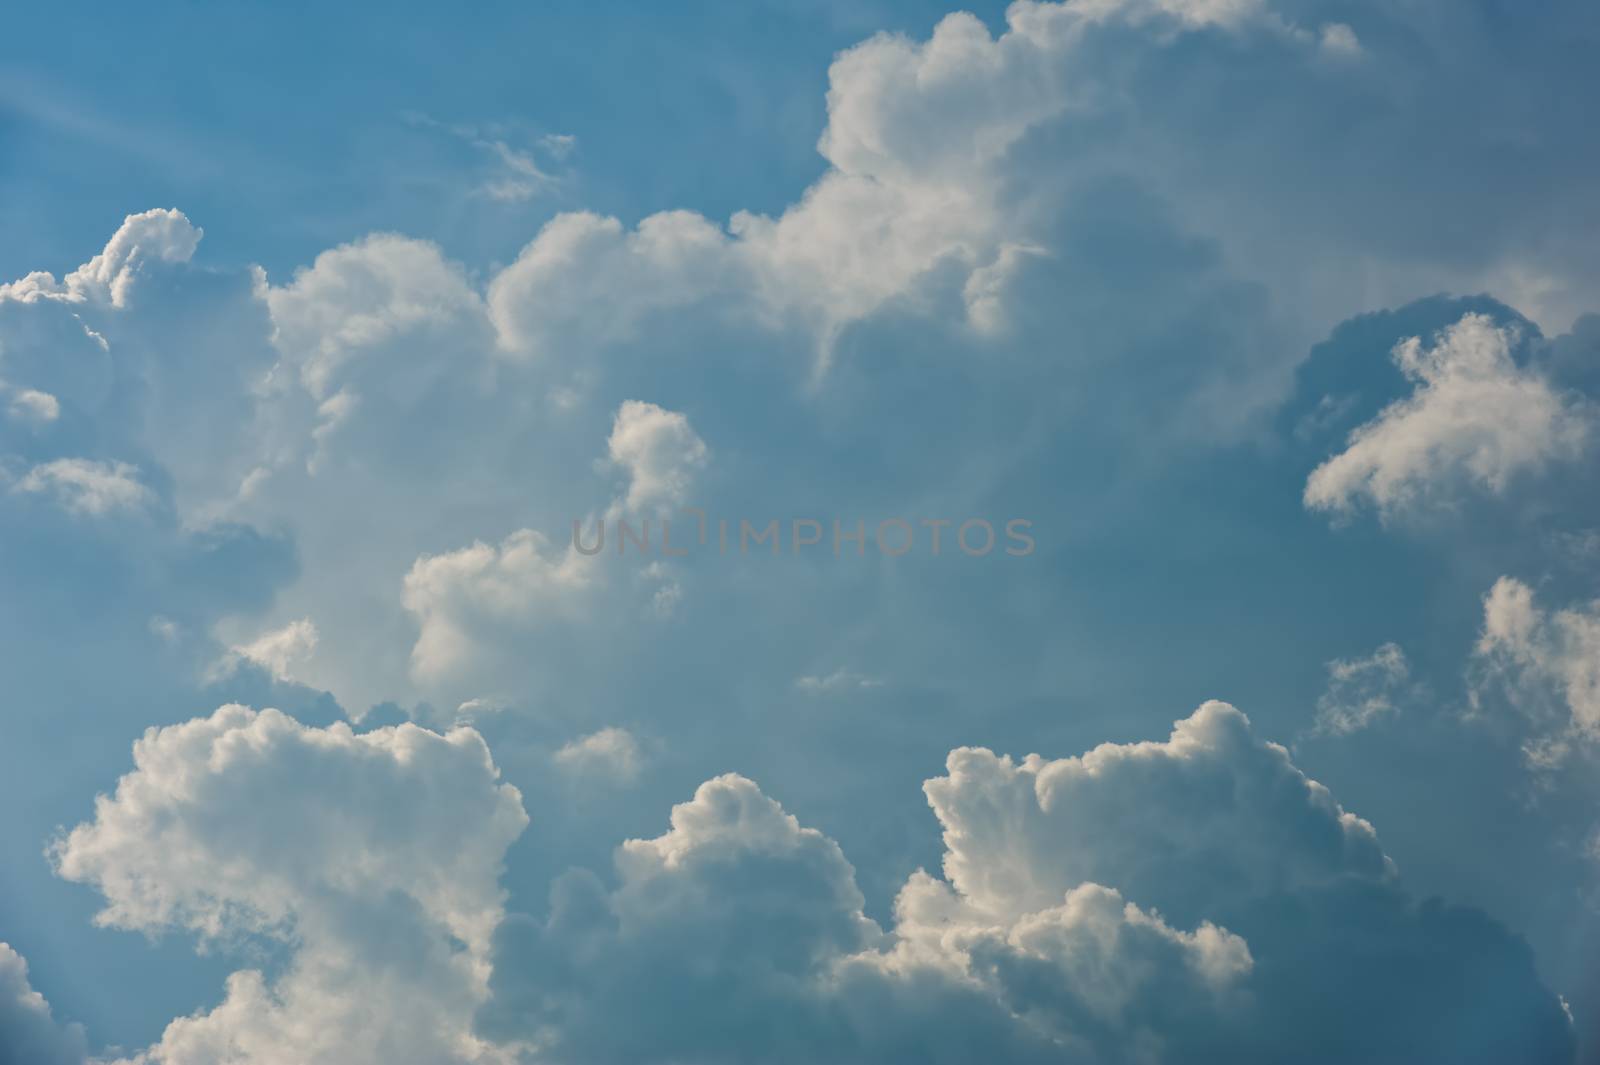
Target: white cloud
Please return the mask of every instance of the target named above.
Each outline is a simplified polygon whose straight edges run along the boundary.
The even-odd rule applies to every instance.
[[[412,673],[423,684],[435,683],[466,672],[479,657],[479,630],[527,623],[543,617],[569,616],[585,602],[588,590],[600,579],[591,559],[578,553],[570,544],[560,549],[535,530],[523,529],[511,534],[496,547],[479,541],[457,551],[419,557],[403,580],[402,602],[421,627],[411,658]]]
[[[1485,597],[1483,629],[1476,647],[1476,661],[1483,671],[1475,680],[1474,697],[1478,704],[1493,687],[1502,690],[1516,709],[1525,714],[1535,727],[1535,735],[1525,748],[1532,764],[1545,767],[1564,758],[1574,741],[1592,742],[1600,740],[1600,600],[1550,611],[1536,604],[1532,587],[1512,577],[1500,577]]]
[[[1377,418],[1351,432],[1346,450],[1317,467],[1307,481],[1303,498],[1307,507],[1347,515],[1364,499],[1386,515],[1445,498],[1463,481],[1494,494],[1502,492],[1516,475],[1539,471],[1552,461],[1579,457],[1590,435],[1590,416],[1535,371],[1517,366],[1510,354],[1515,335],[1483,315],[1469,314],[1437,336],[1430,348],[1415,336],[1395,346],[1393,360],[1416,388],[1411,396],[1387,407]]]
[[[877,688],[883,686],[883,681],[877,678],[857,673],[841,667],[826,675],[803,675],[796,678],[794,685],[800,691],[811,695],[833,694],[845,691]]]
[[[0,381],[0,397],[5,398],[7,411],[10,417],[26,424],[40,426],[56,421],[60,413],[60,404],[56,397],[47,392],[26,388],[12,388]]]
[[[626,783],[634,781],[642,768],[643,756],[639,743],[628,730],[614,726],[605,728],[567,743],[555,752],[553,759],[557,766],[568,772],[583,778],[597,778],[609,782]]]
[[[684,503],[694,477],[708,462],[709,450],[682,413],[666,410],[656,404],[627,399],[617,410],[607,444],[609,460],[628,472],[629,478],[626,494],[620,502],[631,512],[665,511]]]
[[[1404,694],[1410,679],[1410,668],[1402,649],[1394,643],[1385,643],[1367,657],[1347,660],[1336,659],[1327,663],[1329,678],[1328,688],[1318,700],[1314,732],[1323,735],[1346,735],[1362,730],[1382,718],[1398,712],[1394,700]]]
[[[139,479],[139,468],[119,461],[99,461],[80,458],[55,459],[34,467],[13,486],[13,491],[48,494],[71,513],[98,517],[120,510],[137,510],[153,499],[152,493]]]
[[[1232,898],[1317,887],[1354,875],[1381,883],[1392,874],[1371,824],[1341,809],[1326,789],[1297,770],[1283,747],[1254,738],[1244,715],[1226,703],[1209,702],[1180,722],[1166,743],[1104,744],[1079,757],[1048,762],[1033,755],[1019,763],[978,748],[951,752],[947,776],[926,784],[930,801],[946,830],[945,875],[975,908],[996,915],[1013,915],[1054,902],[1062,891],[1086,880],[1119,888],[1135,900],[1173,914],[1217,912]],[[1202,782],[1228,780],[1226,791],[1213,791]],[[1172,878],[1180,868],[1187,870],[1180,883]]]
[[[1320,46],[1327,54],[1342,59],[1353,59],[1362,55],[1362,47],[1358,38],[1349,25],[1342,23],[1327,23],[1320,28],[1319,35]]]
[[[27,303],[42,300],[57,300],[70,303],[99,302],[119,308],[126,306],[130,292],[149,262],[174,263],[189,261],[204,233],[176,209],[156,209],[128,216],[102,252],[58,282],[50,272],[34,272],[16,282],[0,285],[0,304],[9,299]]]
[[[262,667],[277,680],[291,680],[290,668],[293,664],[308,657],[315,651],[319,636],[317,628],[310,618],[301,618],[290,622],[279,629],[268,631],[245,643],[233,646],[230,651],[234,656]]]
[[[1505,965],[1510,934],[1482,921],[1444,922],[1406,900],[1372,830],[1292,765],[1284,748],[1254,738],[1242,713],[1212,702],[1178,724],[1168,741],[1103,745],[1078,758],[1011,760],[974,748],[951,752],[947,774],[924,787],[944,832],[943,879],[917,871],[900,892],[888,931],[866,916],[852,868],[834,841],[798,822],[747,778],[729,774],[706,782],[673,813],[663,836],[626,841],[615,855],[615,886],[577,870],[556,882],[549,920],[513,919],[497,935],[493,998],[481,1017],[485,1034],[502,1039],[537,1039],[549,1056],[574,1063],[706,1061],[1161,1062],[1224,1060],[1371,1061],[1399,1045],[1414,1059],[1495,1062],[1507,1047],[1528,1048],[1542,1062],[1572,1051],[1570,1023],[1524,959]],[[1437,979],[1479,989],[1463,998],[1434,995]],[[1362,1026],[1347,1023],[1355,1002],[1365,1003]]]
[[[502,349],[508,353],[549,358],[561,356],[567,361],[603,345],[634,337],[641,319],[652,311],[683,307],[740,288],[724,233],[706,218],[688,211],[668,211],[648,216],[633,231],[625,232],[618,220],[584,212],[562,214],[553,219],[488,286],[487,301]]]
[[[1003,284],[1028,241],[1023,206],[1005,199],[1007,156],[1029,130],[1072,109],[1092,107],[1095,89],[1075,57],[1088,28],[1111,21],[1160,22],[1174,32],[1216,25],[1237,27],[1253,18],[1260,6],[1255,0],[1120,0],[1069,4],[1017,3],[1008,10],[1006,30],[996,39],[975,16],[959,12],[941,20],[926,43],[884,33],[839,54],[829,71],[828,123],[817,145],[831,168],[777,218],[738,211],[724,228],[697,214],[680,211],[653,214],[627,232],[616,219],[570,213],[555,218],[490,285],[488,300],[504,351],[545,357],[577,344],[609,343],[633,337],[647,314],[719,298],[719,314],[798,329],[811,339],[821,371],[841,330],[902,296],[937,267],[950,265],[971,278],[968,301],[974,324],[991,332],[999,326]]]
[[[319,254],[311,268],[299,270],[290,284],[264,290],[275,330],[274,343],[297,370],[309,394],[320,402],[328,400],[363,369],[352,365],[364,356],[381,360],[379,365],[365,369],[366,376],[380,383],[406,368],[390,351],[397,341],[408,338],[447,345],[429,355],[449,366],[451,351],[473,351],[471,325],[482,317],[482,304],[459,266],[447,261],[435,244],[390,234],[376,234]]]
[[[577,150],[578,140],[576,136],[571,134],[547,134],[539,138],[539,146],[555,158],[559,160],[568,158]]]
[[[567,627],[569,637],[580,639],[586,623],[603,615],[601,594],[608,588],[627,598],[629,610],[637,596],[648,596],[651,611],[658,617],[671,617],[685,592],[676,572],[658,560],[642,562],[643,553],[635,557],[637,581],[608,583],[606,566],[626,564],[616,557],[620,533],[616,523],[626,515],[661,513],[684,502],[695,475],[708,463],[709,451],[683,414],[631,399],[616,410],[607,444],[607,462],[627,473],[627,487],[601,514],[578,520],[577,536],[590,550],[600,535],[609,551],[580,552],[572,538],[558,545],[536,530],[518,529],[496,546],[479,541],[455,551],[418,557],[403,580],[402,603],[421,628],[411,655],[411,677],[430,691],[463,682],[500,660],[528,661],[527,641],[535,629],[552,636],[557,626]],[[635,521],[630,526],[635,537],[660,537],[659,527],[652,533]]]
[[[49,1004],[29,983],[27,962],[8,944],[0,941],[0,1061],[17,1065],[85,1065],[88,1057],[85,1034],[80,1024],[59,1024],[52,1015]]]
[[[474,192],[479,195],[504,203],[522,203],[559,185],[562,178],[546,169],[533,150],[517,146],[513,141],[526,140],[526,134],[500,123],[476,124],[442,122],[423,113],[409,112],[402,117],[412,127],[439,131],[459,140],[491,159],[493,164]],[[546,134],[533,139],[534,147],[557,163],[566,160],[575,151],[577,140],[573,135]]]
[[[270,936],[291,946],[291,962],[274,980],[253,969],[234,973],[219,1007],[171,1022],[160,1042],[136,1060],[161,1065],[384,1065],[498,1061],[470,1032],[471,1015],[484,995],[489,938],[501,918],[500,868],[505,852],[527,822],[517,790],[502,782],[479,735],[467,728],[442,735],[409,725],[357,734],[342,723],[323,730],[304,726],[276,711],[227,706],[208,717],[148,732],[134,746],[135,768],[95,804],[95,817],[55,842],[51,853],[60,876],[94,885],[107,900],[97,923],[152,932],[178,927],[225,945],[245,935]]]
[[[515,203],[527,201],[555,184],[557,179],[542,168],[531,152],[515,148],[503,140],[486,141],[482,145],[501,165],[502,173],[486,182],[483,187],[484,195],[499,201]]]

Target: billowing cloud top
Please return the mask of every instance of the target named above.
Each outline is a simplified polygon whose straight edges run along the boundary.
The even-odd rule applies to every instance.
[[[627,0],[612,10],[383,11],[408,61],[375,60],[365,11],[300,23],[210,10],[70,26],[47,4],[11,18],[39,59],[0,77],[6,265],[0,288],[0,859],[0,1062],[262,1065],[1351,1062],[1567,1063],[1595,1056],[1600,700],[1597,228],[1593,5],[1567,0],[1522,13],[1486,0],[1028,0],[930,19],[906,6],[754,4],[743,19]],[[198,103],[154,56],[193,54],[192,32],[221,78]],[[1014,523],[1033,550],[1003,550]]]

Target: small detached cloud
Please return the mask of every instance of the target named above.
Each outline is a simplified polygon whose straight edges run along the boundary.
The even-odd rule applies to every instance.
[[[1423,505],[1447,503],[1464,487],[1500,495],[1517,475],[1538,472],[1552,462],[1580,457],[1593,429],[1591,413],[1536,371],[1518,365],[1511,356],[1516,330],[1498,326],[1485,314],[1468,314],[1436,336],[1431,347],[1415,336],[1394,347],[1393,360],[1414,387],[1412,395],[1394,403],[1349,435],[1346,450],[1322,463],[1310,475],[1303,494],[1306,507],[1346,518],[1365,502],[1386,518]]]
[[[7,417],[15,421],[35,427],[42,426],[58,420],[60,413],[60,404],[56,397],[48,392],[27,388],[12,387],[0,380],[0,404],[4,407]]]
[[[423,113],[409,112],[401,117],[411,127],[440,132],[470,147],[489,161],[475,194],[502,203],[523,203],[558,187],[567,177],[540,160],[541,155],[555,164],[568,160],[576,149],[577,138],[569,134],[546,134],[534,138],[530,147],[519,144],[527,138],[514,128],[500,123],[475,124],[442,122]]]
[[[1367,657],[1347,660],[1336,659],[1327,663],[1329,686],[1318,700],[1313,734],[1325,736],[1343,736],[1365,729],[1379,720],[1397,713],[1396,699],[1402,698],[1410,689],[1410,667],[1403,651],[1396,643],[1385,643]]]
[[[829,695],[861,690],[880,688],[885,683],[880,679],[841,668],[825,675],[803,675],[795,679],[794,686],[797,690],[808,695]]]
[[[613,783],[630,783],[637,779],[643,764],[643,756],[639,742],[628,730],[618,727],[606,727],[596,732],[571,741],[555,752],[552,760],[562,770],[576,777]]]
[[[102,517],[117,511],[140,509],[154,498],[152,493],[140,480],[138,467],[119,461],[99,461],[80,458],[62,458],[36,466],[27,472],[13,487],[12,491],[47,495],[71,513],[94,517]]]

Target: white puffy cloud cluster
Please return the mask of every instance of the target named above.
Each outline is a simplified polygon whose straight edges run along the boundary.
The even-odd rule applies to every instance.
[[[669,832],[625,843],[615,855],[615,886],[577,870],[556,882],[548,919],[509,918],[497,938],[493,996],[479,1029],[543,1059],[577,1062],[1001,1061],[1422,1060],[1496,1061],[1509,1050],[1552,1063],[1571,1054],[1571,1032],[1558,1000],[1539,985],[1525,951],[1493,924],[1409,902],[1370,825],[1344,810],[1276,745],[1255,739],[1244,716],[1224,703],[1206,703],[1162,742],[1103,745],[1078,758],[1011,760],[980,749],[959,749],[925,790],[944,832],[943,878],[917,871],[900,892],[888,931],[866,916],[851,866],[831,839],[799,823],[749,780],[732,774],[709,781],[673,812]]]
[[[11,299],[25,304],[47,299],[70,303],[103,303],[118,308],[127,306],[130,291],[150,264],[188,262],[204,233],[176,209],[156,209],[128,216],[102,252],[58,281],[50,272],[36,271],[15,282],[0,284],[0,303]]]
[[[629,485],[604,513],[651,513],[686,502],[711,452],[686,414],[624,396],[682,399],[635,386],[706,331],[805,352],[824,371],[852,326],[948,297],[985,344],[1003,337],[1027,294],[1051,315],[1040,362],[1099,350],[1133,357],[1142,412],[1154,383],[1212,371],[1205,355],[1265,343],[1264,290],[1213,277],[1222,253],[1189,234],[1200,214],[1162,212],[1172,182],[1262,196],[1260,183],[1192,180],[1189,166],[1236,159],[1290,190],[1301,185],[1190,117],[1229,99],[1198,92],[1273,63],[1235,37],[1258,26],[1298,64],[1306,38],[1254,0],[1023,0],[997,36],[969,14],[945,18],[926,41],[883,35],[840,54],[829,74],[824,174],[787,210],[718,221],[676,210],[630,224],[584,212],[557,215],[505,269],[478,275],[428,242],[377,234],[328,251],[285,283],[185,270],[201,231],[174,209],[130,216],[99,255],[61,280],[39,272],[0,288],[1,429],[26,424],[5,492],[51,499],[80,517],[127,517],[165,494],[208,549],[213,517],[288,529],[298,555],[230,601],[276,616],[237,622],[234,654],[273,676],[327,686],[356,714],[380,698],[439,695],[479,713],[534,672],[580,672],[588,620],[633,620],[637,590],[531,529],[535,516],[592,512],[596,497],[578,478],[599,444]],[[219,1006],[176,1021],[144,1060],[165,1064],[494,1060],[489,1030],[533,1055],[580,1061],[1203,1060],[1558,1060],[1571,1035],[1509,938],[1488,922],[1414,905],[1398,888],[1373,832],[1220,704],[1207,704],[1162,743],[1111,745],[1059,762],[961,749],[927,792],[946,835],[943,876],[913,875],[886,930],[870,919],[842,852],[738,776],[708,782],[659,838],[624,845],[611,885],[577,874],[561,882],[550,918],[505,925],[489,998],[491,930],[501,921],[497,868],[523,813],[472,731],[317,729],[235,707],[141,740],[135,770],[54,853],[63,875],[97,885],[115,926],[281,940],[288,967],[237,972]],[[1492,492],[1581,449],[1588,416],[1535,371],[1516,364],[1507,333],[1469,316],[1430,346],[1410,340],[1395,355],[1416,391],[1358,431],[1305,487],[1311,508],[1397,512],[1471,482]],[[1592,610],[1542,612],[1514,587],[1492,607],[1480,654],[1505,674],[1555,691],[1575,723],[1594,718]],[[1373,719],[1393,702],[1363,685],[1403,680],[1404,661],[1382,650],[1369,662],[1339,663],[1324,717],[1335,732]],[[560,748],[554,764],[575,774],[631,780],[641,757],[632,734],[607,728]],[[1228,47],[1175,65],[1193,82],[1153,80],[1124,37],[1168,47],[1196,30]],[[190,578],[204,590],[265,568],[221,539]],[[1175,112],[1206,144],[1189,160],[1140,159],[1137,130],[1167,142]],[[1127,188],[1077,205],[1068,253],[1058,246],[1065,201],[1127,169]],[[1320,29],[1324,54],[1369,55],[1361,20]],[[943,409],[887,372],[867,401]],[[673,573],[654,565],[639,572],[663,613],[683,594]],[[804,693],[840,692],[875,682],[844,671],[797,681]],[[1292,213],[1262,207],[1239,222],[1280,238]],[[1268,386],[1230,382],[1214,398],[1233,414]],[[967,376],[929,375],[958,394],[990,384],[987,363]],[[728,456],[750,442],[719,436],[718,410],[694,422]],[[816,419],[852,443],[847,396]],[[755,389],[739,395],[752,424],[782,405]],[[1047,388],[1017,423],[1061,422]],[[958,481],[1001,483],[982,455]],[[1469,269],[1497,267],[1495,248],[1461,253]],[[1099,404],[1104,377],[1066,387]],[[77,431],[104,447],[67,449]]]
[[[1530,585],[1511,577],[1499,577],[1484,599],[1483,627],[1474,653],[1481,671],[1475,679],[1474,700],[1480,704],[1489,692],[1500,689],[1535,728],[1535,735],[1524,748],[1533,765],[1546,768],[1564,759],[1574,744],[1600,741],[1600,602],[1582,603],[1557,609],[1541,608]]]
[[[96,802],[95,817],[57,840],[51,854],[61,877],[94,885],[106,897],[99,924],[151,932],[183,928],[225,946],[252,935],[279,941],[290,951],[285,969],[271,980],[258,968],[233,973],[220,1005],[171,1022],[161,1040],[134,1060],[151,1065],[387,1065],[496,1060],[466,1026],[487,985],[489,939],[501,916],[500,868],[507,848],[528,822],[516,788],[501,782],[482,739],[470,728],[439,734],[409,725],[357,734],[343,725],[309,728],[278,712],[229,705],[204,718],[147,732],[134,746],[135,769]]]
[[[430,242],[378,233],[326,251],[290,279],[234,276],[229,282],[186,268],[201,231],[175,209],[130,216],[99,255],[60,282],[38,273],[4,288],[6,308],[45,312],[25,324],[79,342],[72,358],[3,356],[7,383],[56,400],[62,421],[108,409],[127,422],[101,473],[138,465],[171,492],[179,518],[199,528],[219,518],[284,530],[296,540],[298,573],[267,625],[311,615],[323,628],[317,657],[300,680],[328,689],[355,712],[380,701],[483,694],[427,691],[427,680],[464,663],[462,633],[431,591],[396,592],[422,544],[435,562],[471,543],[472,565],[544,516],[584,513],[571,444],[612,418],[617,461],[634,464],[629,504],[658,506],[682,493],[680,475],[697,468],[695,435],[659,467],[634,430],[671,427],[665,416],[625,424],[617,405],[636,395],[681,407],[683,401],[635,384],[689,350],[708,367],[738,359],[760,368],[767,349],[828,363],[847,329],[902,309],[975,327],[985,345],[1006,333],[1036,272],[1055,269],[1047,305],[1078,298],[1049,324],[1063,360],[1183,350],[1185,373],[1140,376],[1204,397],[1206,433],[1259,408],[1271,374],[1258,375],[1270,337],[1249,287],[1214,277],[1216,256],[1190,239],[1187,218],[1165,216],[1159,197],[1126,196],[1106,211],[1085,192],[1124,170],[1125,109],[1143,87],[1125,84],[1124,49],[1163,49],[1196,35],[1299,58],[1306,44],[1262,4],[1243,0],[1081,0],[1013,5],[998,33],[965,13],[943,18],[925,40],[880,34],[840,54],[828,72],[827,122],[817,143],[828,168],[795,202],[769,216],[740,211],[723,223],[689,211],[659,211],[634,225],[582,211],[556,215],[503,270],[460,265]],[[1040,159],[1036,141],[1082,119],[1083,151]],[[359,634],[406,631],[424,613],[421,661]],[[1242,382],[1194,355],[1196,344],[1240,358]],[[1061,255],[1063,213],[1076,204],[1082,249]],[[658,581],[656,615],[674,610],[683,586],[671,576]],[[133,298],[162,269],[176,281]],[[791,398],[750,394],[751,409]],[[978,359],[968,384],[987,380]],[[350,529],[368,529],[355,553]],[[89,461],[61,452],[47,461]]]
[[[628,231],[615,219],[580,213],[559,216],[489,285],[488,302],[504,350],[525,355],[558,355],[562,349],[632,337],[649,314],[718,300],[713,314],[802,329],[823,369],[842,330],[909,292],[934,269],[949,266],[971,279],[969,315],[978,327],[993,330],[1002,319],[997,288],[1019,254],[1038,250],[1027,240],[1027,207],[1007,185],[1009,154],[1031,129],[1074,108],[1088,109],[1099,101],[1076,59],[1088,31],[1107,23],[1158,24],[1171,34],[1215,26],[1238,28],[1260,13],[1256,0],[1037,3],[1023,0],[1007,10],[1005,31],[994,37],[979,19],[963,12],[944,17],[925,42],[883,33],[838,55],[829,72],[828,123],[817,145],[830,167],[796,202],[776,217],[738,211],[726,229],[691,211],[653,214]]]
[[[49,1004],[29,983],[27,962],[8,944],[0,941],[0,1063],[7,1065],[84,1065],[88,1057],[86,1036],[80,1024],[61,1024],[53,1016]]]
[[[1346,450],[1317,466],[1305,484],[1304,501],[1309,508],[1346,516],[1367,501],[1385,517],[1421,505],[1446,501],[1465,484],[1490,493],[1502,493],[1516,475],[1540,471],[1551,462],[1580,456],[1593,428],[1590,414],[1536,371],[1517,365],[1511,354],[1516,338],[1511,328],[1498,326],[1486,315],[1468,314],[1425,346],[1418,336],[1403,341],[1392,351],[1396,365],[1414,385],[1413,395],[1388,406],[1373,420],[1351,431]]]

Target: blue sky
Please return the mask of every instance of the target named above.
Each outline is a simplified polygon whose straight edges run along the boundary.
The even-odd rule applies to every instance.
[[[1584,4],[1071,0],[951,13],[942,4],[767,1],[753,4],[428,6],[16,12],[0,54],[0,717],[0,1061],[201,1063],[1590,1061],[1599,1053],[1600,512],[1593,503],[1600,410],[1592,55],[1600,22]],[[574,549],[573,523],[609,534],[599,556]],[[776,521],[779,549],[738,544]],[[653,537],[618,552],[620,522]]]

